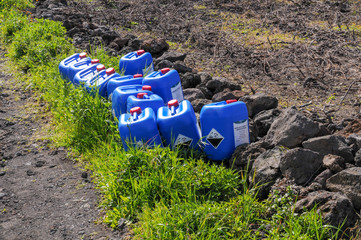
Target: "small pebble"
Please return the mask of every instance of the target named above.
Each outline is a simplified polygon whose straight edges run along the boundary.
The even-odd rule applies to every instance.
[[[0,193],[0,199],[1,199],[6,196],[6,193]]]
[[[44,166],[45,162],[46,161],[37,161],[35,165],[36,167],[40,167]]]
[[[5,171],[0,171],[0,176],[3,176],[7,173]]]
[[[29,176],[37,175],[35,174],[37,173],[31,170],[28,170],[27,173],[28,177]]]

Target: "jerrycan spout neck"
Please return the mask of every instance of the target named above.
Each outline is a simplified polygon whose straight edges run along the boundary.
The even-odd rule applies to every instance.
[[[130,114],[132,115],[133,119],[134,120],[138,120],[139,116],[142,112],[141,108],[139,107],[135,107],[131,109],[130,110]]]
[[[168,103],[168,108],[170,109],[171,113],[171,115],[175,115],[176,113],[176,111],[179,105],[179,103],[177,99],[172,99],[174,100],[170,100]]]

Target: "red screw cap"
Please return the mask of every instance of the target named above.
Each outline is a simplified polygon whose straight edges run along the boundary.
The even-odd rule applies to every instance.
[[[168,107],[171,108],[172,106],[177,107],[179,106],[179,103],[177,99],[172,99],[174,100],[170,100],[168,103]]]
[[[142,99],[143,99],[145,95],[149,95],[146,93],[138,93],[137,96],[137,98]]]
[[[101,64],[97,66],[96,69],[98,72],[103,71],[101,70],[105,70],[105,66],[102,64]]]
[[[152,87],[148,85],[144,85],[143,87],[142,85],[142,90],[145,90],[152,91]]]
[[[232,100],[227,100],[226,103],[229,104],[234,102],[238,102],[237,101],[236,99],[230,99]]]
[[[79,54],[79,58],[82,59],[86,57],[87,57],[87,53],[83,52]]]
[[[165,74],[170,71],[170,68],[164,68],[160,70],[162,74]]]
[[[140,56],[145,53],[145,50],[139,50],[136,52],[138,56]]]
[[[108,76],[114,74],[115,73],[115,69],[113,68],[108,68],[106,71],[106,73]]]
[[[134,113],[141,114],[142,112],[141,108],[139,107],[134,107],[130,109],[130,113],[133,114]]]
[[[140,78],[144,76],[141,74],[136,74],[132,76],[134,77],[132,78]]]
[[[99,59],[93,59],[92,61],[91,59],[91,64],[94,64],[99,63]]]

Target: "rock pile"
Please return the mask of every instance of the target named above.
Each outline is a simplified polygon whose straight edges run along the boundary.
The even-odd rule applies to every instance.
[[[353,226],[358,219],[357,213],[361,208],[361,173],[360,160],[361,152],[360,147],[361,131],[352,134],[334,130],[333,125],[313,120],[305,116],[294,107],[281,110],[276,108],[277,104],[271,101],[270,96],[256,95],[240,98],[252,102],[248,106],[254,142],[249,145],[238,147],[230,160],[230,165],[239,171],[244,171],[248,173],[250,183],[258,186],[259,191],[258,198],[266,199],[272,189],[282,189],[290,185],[298,192],[300,200],[295,205],[296,212],[300,212],[304,209],[310,209],[316,206],[328,224],[338,226],[345,220],[343,227],[345,229]],[[355,120],[349,122],[345,129],[353,129],[359,121]]]

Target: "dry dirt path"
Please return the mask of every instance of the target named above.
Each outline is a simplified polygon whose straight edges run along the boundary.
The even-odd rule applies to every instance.
[[[14,87],[15,82],[13,77],[5,71],[5,63],[4,54],[1,52],[0,61],[0,236],[0,240],[61,239],[120,239],[120,232],[114,232],[102,225],[94,222],[99,219],[99,209],[97,209],[97,202],[100,196],[96,191],[87,174],[81,170],[74,162],[67,158],[67,152],[61,148],[55,150],[47,148],[48,140],[34,140],[36,135],[46,120],[42,119],[36,120],[39,116],[34,108],[28,109],[23,107],[33,101],[31,94]]]

